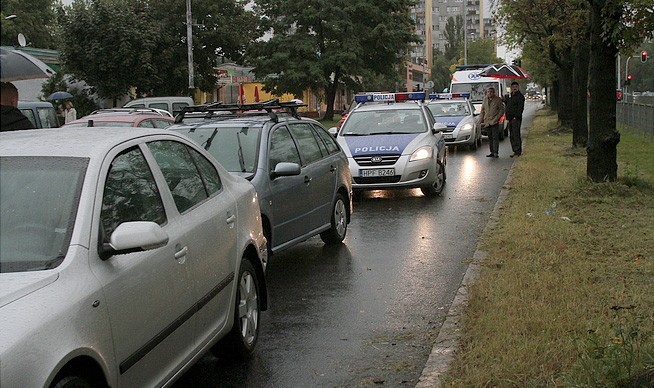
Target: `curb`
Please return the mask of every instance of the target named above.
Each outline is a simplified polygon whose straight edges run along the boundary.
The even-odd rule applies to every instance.
[[[479,273],[482,263],[488,254],[479,249],[479,242],[468,267],[447,314],[446,318],[442,325],[428,359],[415,387],[420,388],[436,388],[441,387],[441,376],[448,370],[451,363],[459,346],[460,330],[459,324],[467,306],[468,298],[468,286],[473,284]],[[501,206],[508,195],[515,163],[513,162],[488,221],[481,235],[485,234],[496,226],[499,221],[499,213]],[[526,140],[523,136],[523,148]]]

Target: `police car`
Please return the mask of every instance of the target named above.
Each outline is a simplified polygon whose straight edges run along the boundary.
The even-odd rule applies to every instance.
[[[445,141],[447,145],[463,145],[468,147],[472,150],[476,150],[482,144],[482,135],[480,126],[477,122],[474,105],[468,100],[469,93],[454,94],[450,93],[429,94],[430,100],[427,105],[428,108],[434,116],[436,122],[444,124],[447,128],[444,132]]]
[[[425,92],[410,92],[408,93],[378,93],[362,94],[355,96],[357,105],[350,113],[336,135],[337,141],[347,155],[353,180],[352,190],[407,188],[419,188],[427,196],[439,195],[443,189],[446,177],[445,169],[446,163],[445,140],[442,132],[447,128],[444,124],[436,123],[433,116],[424,103]]]

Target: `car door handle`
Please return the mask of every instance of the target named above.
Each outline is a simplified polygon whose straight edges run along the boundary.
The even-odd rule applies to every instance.
[[[176,260],[180,260],[182,258],[187,255],[188,249],[187,245],[186,247],[185,245],[184,247],[175,252],[175,254],[174,256]]]
[[[308,183],[307,184],[311,182],[312,178],[311,178],[307,176],[305,176],[304,181],[304,183]]]
[[[234,215],[229,215],[226,220],[226,223],[229,224],[233,224],[235,222],[236,218],[236,216]]]
[[[334,165],[330,165],[330,172],[335,172],[337,169]]]

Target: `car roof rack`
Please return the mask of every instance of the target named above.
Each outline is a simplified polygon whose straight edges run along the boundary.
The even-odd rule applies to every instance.
[[[274,122],[278,122],[278,112],[281,110],[292,115],[295,118],[300,119],[296,108],[308,106],[306,103],[300,103],[295,101],[285,102],[280,102],[278,98],[265,101],[247,104],[230,104],[216,103],[201,105],[183,107],[181,111],[175,118],[175,123],[182,123],[187,113],[196,113],[200,112],[207,113],[206,118],[211,118],[214,112],[230,112],[236,114],[241,114],[245,115],[265,111]]]
[[[94,111],[90,113],[90,115],[107,113],[115,113],[138,114],[153,114],[163,116],[171,117],[170,113],[164,110],[155,108],[105,108],[99,109]]]

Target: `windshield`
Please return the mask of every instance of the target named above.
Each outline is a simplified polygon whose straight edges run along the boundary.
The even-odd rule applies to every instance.
[[[68,248],[77,211],[83,178],[89,160],[82,158],[41,157],[1,157],[0,165],[0,273],[44,270],[56,267],[63,261]]]
[[[451,101],[453,102],[439,103],[433,103],[428,105],[429,109],[435,117],[458,116],[466,116],[471,114],[471,113],[466,102],[458,101]]]
[[[394,110],[362,111],[355,111],[350,114],[341,131],[341,136],[354,136],[384,134],[405,134],[426,132],[427,130],[421,111],[417,110],[401,109]]]
[[[231,172],[252,173],[256,170],[256,162],[259,140],[260,128],[244,126],[245,127],[205,127],[201,128],[187,129],[182,132],[208,151],[211,155],[219,161],[224,168]]]
[[[490,82],[466,83],[452,83],[451,88],[451,93],[470,93],[469,99],[472,101],[482,101],[485,95],[486,91],[489,87],[494,87],[497,95],[500,95],[499,83],[495,81],[488,81]]]

